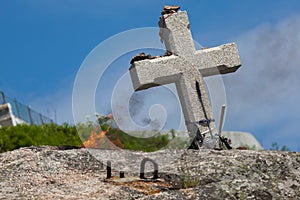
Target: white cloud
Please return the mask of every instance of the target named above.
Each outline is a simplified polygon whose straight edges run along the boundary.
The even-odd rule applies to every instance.
[[[292,149],[296,150],[300,145],[292,141],[300,141],[300,135],[297,129],[300,119],[299,111],[300,93],[300,33],[300,16],[292,16],[273,26],[269,24],[260,26],[254,30],[239,37],[237,41],[243,65],[237,73],[224,77],[225,81],[229,106],[226,128],[246,130],[254,133],[259,138],[263,139],[265,144],[269,145],[273,142],[277,142],[281,145],[283,140],[288,147],[290,143]]]

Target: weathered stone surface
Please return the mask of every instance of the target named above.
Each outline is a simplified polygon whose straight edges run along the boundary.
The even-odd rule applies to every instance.
[[[136,91],[146,89],[157,86],[171,83],[175,83],[186,123],[187,129],[189,130],[190,138],[194,138],[199,129],[201,134],[210,133],[208,139],[219,139],[214,135],[216,132],[209,100],[207,95],[203,77],[212,75],[230,73],[236,71],[241,65],[237,47],[234,43],[227,44],[212,48],[197,51],[194,46],[194,42],[191,33],[187,13],[184,11],[162,16],[159,23],[161,29],[160,34],[161,38],[165,45],[168,52],[172,52],[171,56],[148,60],[150,59],[133,62],[130,68],[130,72],[133,86]],[[207,122],[202,124],[198,122]]]
[[[125,173],[125,177],[132,181],[105,181],[106,173],[102,164],[89,154],[88,149],[81,149],[59,150],[55,147],[30,147],[0,154],[0,199],[297,199],[300,195],[300,153],[271,151],[216,151],[204,149],[197,151],[190,150],[186,151],[173,151],[173,155],[179,157],[183,154],[182,158],[178,159],[159,167],[159,177],[164,178],[169,181],[171,185],[163,182],[140,182],[128,176],[139,177],[139,173]],[[187,178],[192,179],[196,186],[188,189],[172,189],[172,185],[183,179],[187,183]],[[159,151],[151,154],[157,154],[157,159],[164,160],[166,155],[170,155],[170,152]],[[116,150],[101,151],[108,156]],[[123,161],[124,157],[120,152],[119,161]],[[117,176],[118,172],[113,172],[113,176]],[[141,157],[146,155],[140,152]],[[137,171],[140,166],[136,166]]]

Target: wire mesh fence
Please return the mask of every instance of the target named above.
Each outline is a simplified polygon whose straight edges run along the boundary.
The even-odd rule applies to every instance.
[[[19,102],[15,99],[5,95],[4,92],[0,91],[0,105],[3,104],[10,103],[10,104],[12,108],[12,112],[14,116],[24,121],[29,124],[34,125],[39,125],[53,123],[53,119],[52,121],[50,118],[43,115],[30,108],[30,107],[23,104]]]

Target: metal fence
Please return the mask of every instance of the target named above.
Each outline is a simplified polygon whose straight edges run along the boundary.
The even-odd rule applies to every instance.
[[[39,125],[53,123],[53,120],[35,111],[28,106],[25,105],[19,102],[15,99],[7,96],[1,91],[0,92],[0,105],[3,104],[10,103],[12,108],[12,113],[18,118],[24,121],[29,124],[34,125]]]

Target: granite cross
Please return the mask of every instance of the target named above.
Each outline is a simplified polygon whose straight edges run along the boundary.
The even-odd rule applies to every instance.
[[[165,45],[167,52],[172,52],[171,56],[160,57],[153,59],[147,59],[133,62],[130,68],[130,72],[133,85],[135,91],[142,90],[166,84],[175,83],[185,120],[186,125],[191,139],[197,138],[198,145],[202,145],[203,140],[206,133],[210,133],[210,138],[217,140],[215,148],[218,148],[219,140],[212,115],[212,111],[209,99],[207,95],[203,77],[220,74],[224,74],[234,72],[241,66],[240,60],[236,44],[232,43],[226,44],[216,47],[200,50],[195,50],[194,43],[190,30],[190,25],[186,11],[180,11],[174,13],[162,15],[159,22],[159,25],[161,29],[160,34],[161,38]]]

